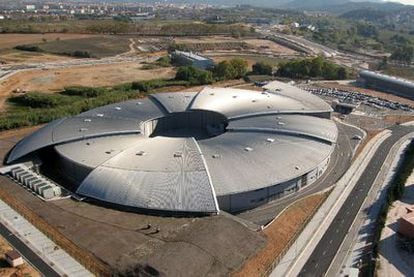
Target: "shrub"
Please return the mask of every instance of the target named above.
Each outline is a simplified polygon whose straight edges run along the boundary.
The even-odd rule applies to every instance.
[[[61,105],[69,104],[72,100],[68,97],[63,95],[57,94],[47,94],[32,92],[33,93],[28,93],[24,95],[8,98],[10,102],[21,106],[25,106],[33,108],[52,108]]]
[[[297,59],[284,63],[279,64],[279,68],[276,75],[291,78],[307,78],[320,77],[331,80],[336,79],[348,79],[348,71],[343,67],[339,66],[320,57],[305,59]]]
[[[213,80],[212,73],[209,71],[198,69],[192,66],[184,66],[178,68],[175,79],[178,80],[188,81],[190,84],[195,85],[201,85],[208,84],[212,83]]]
[[[248,65],[246,61],[241,59],[235,58],[237,59],[232,59],[228,61],[223,61],[218,64],[213,68],[213,72],[215,77],[220,80],[225,80],[236,79],[244,77],[247,73],[248,69]]]
[[[86,98],[96,97],[106,92],[107,90],[103,88],[81,87],[83,86],[75,86],[71,87],[66,87],[62,93],[62,94],[66,95],[77,96],[88,97]]]
[[[256,62],[252,67],[252,72],[253,74],[262,75],[272,75],[272,66],[263,62]]]
[[[43,51],[40,47],[33,45],[18,45],[14,47],[14,49],[21,50],[21,51],[38,52],[43,52]]]
[[[81,51],[77,50],[72,53],[70,55],[74,57],[83,58],[90,58],[92,57],[90,53],[87,51]]]

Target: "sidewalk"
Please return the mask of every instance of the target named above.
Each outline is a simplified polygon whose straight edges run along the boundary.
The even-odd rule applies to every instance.
[[[366,167],[369,162],[383,141],[391,135],[391,131],[387,130],[382,132],[376,136],[368,143],[349,169],[340,180],[336,183],[334,188],[330,195],[311,220],[279,263],[271,274],[272,277],[281,276],[297,276],[311,254],[334,218]]]
[[[61,275],[71,276],[94,276],[73,258],[42,233],[4,202],[0,199],[0,222],[6,226],[12,233],[18,237],[31,249],[36,253],[57,272]]]

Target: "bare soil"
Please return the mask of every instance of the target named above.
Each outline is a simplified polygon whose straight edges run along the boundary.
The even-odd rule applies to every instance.
[[[269,40],[259,39],[246,39],[248,40],[244,40],[247,44],[252,46],[254,48],[259,49],[263,52],[280,53],[280,54],[289,55],[295,55],[297,52],[289,48],[283,46],[274,42]]]
[[[295,55],[297,52],[293,50],[276,43],[272,41],[263,39],[239,39],[231,37],[225,36],[207,36],[209,37],[185,38],[187,37],[181,38],[175,38],[174,41],[180,44],[191,44],[214,43],[220,43],[239,42],[243,42],[252,48],[258,50],[265,51],[287,55]]]
[[[8,48],[12,48],[18,45],[27,44],[35,44],[42,43],[49,41],[64,40],[84,38],[93,37],[97,35],[89,34],[75,34],[53,33],[47,33],[45,34],[0,34],[0,49]]]
[[[327,193],[323,194],[316,194],[298,201],[286,210],[263,231],[263,232],[267,239],[266,244],[257,254],[247,261],[241,269],[233,274],[234,277],[253,276],[264,276],[270,273],[269,270],[274,262],[289,246],[290,241],[295,238],[305,225],[308,219],[314,214],[321,203],[323,202],[327,195]]]
[[[171,78],[175,76],[175,71],[171,68],[160,68],[149,70],[142,70],[140,64],[128,63],[89,66],[83,67],[77,67],[48,70],[36,70],[20,72],[11,76],[0,83],[0,110],[7,98],[11,96],[16,89],[23,91],[55,92],[60,91],[65,87],[70,86],[89,86],[93,87],[108,86],[112,86],[123,83],[142,80],[147,80],[157,78]]]
[[[66,56],[55,55],[43,53],[33,52],[27,52],[15,50],[10,50],[6,51],[0,51],[0,62],[6,64],[16,64],[39,63],[54,62],[61,61],[66,61],[74,58]]]

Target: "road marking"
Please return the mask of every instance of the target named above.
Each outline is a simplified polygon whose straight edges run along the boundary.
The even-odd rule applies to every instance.
[[[329,244],[332,244],[332,240],[330,240]]]
[[[325,250],[322,254],[324,257],[326,253],[326,252]]]
[[[315,270],[318,266],[318,263],[315,264]]]

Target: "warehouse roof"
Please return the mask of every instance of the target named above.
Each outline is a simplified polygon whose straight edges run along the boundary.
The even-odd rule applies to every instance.
[[[381,80],[408,87],[413,89],[414,91],[414,82],[410,81],[406,79],[396,77],[388,75],[383,74],[376,72],[365,70],[363,70],[359,72],[360,77],[365,78],[372,78]]]

